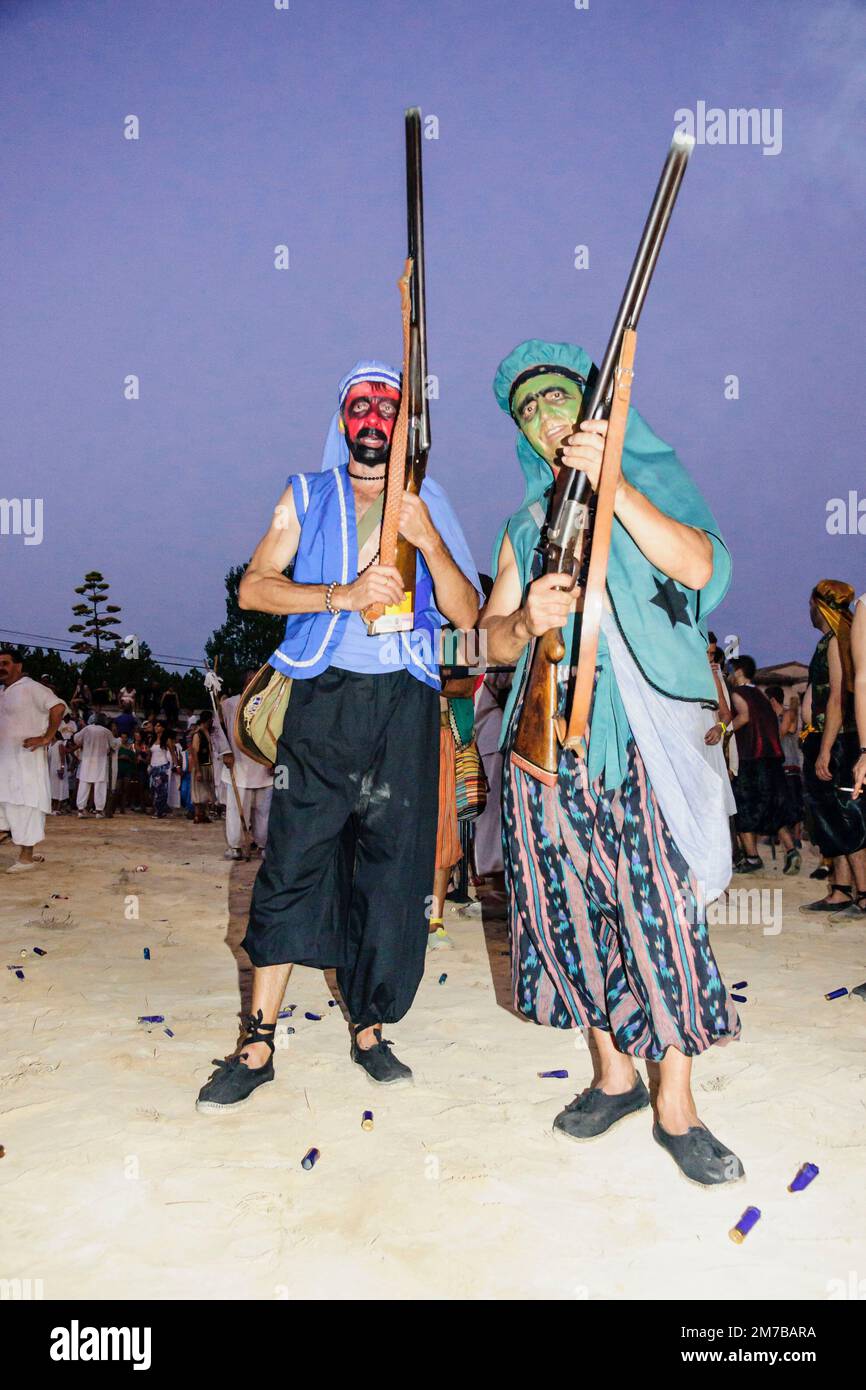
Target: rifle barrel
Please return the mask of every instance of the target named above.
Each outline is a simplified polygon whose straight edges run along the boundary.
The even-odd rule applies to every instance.
[[[408,243],[408,255],[414,261],[411,287],[412,309],[412,328],[417,331],[418,379],[420,383],[420,401],[410,401],[410,407],[417,416],[419,423],[419,447],[424,454],[429,451],[431,441],[429,411],[426,389],[427,375],[426,286],[425,274],[421,112],[418,107],[407,109],[405,117],[406,128]]]
[[[581,419],[598,419],[606,414],[613,376],[621,350],[625,328],[636,328],[690,155],[695,141],[678,133],[674,137],[666,158],[604,355],[594,382],[589,388],[581,412]],[[570,478],[566,497],[581,502],[586,500],[590,489],[585,473],[576,473]]]

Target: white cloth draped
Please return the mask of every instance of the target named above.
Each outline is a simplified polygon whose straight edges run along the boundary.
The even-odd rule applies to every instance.
[[[0,689],[0,803],[31,807],[47,814],[51,811],[51,798],[47,751],[45,747],[33,750],[23,748],[24,739],[43,736],[47,731],[49,710],[63,702],[52,690],[24,675],[7,688]]]
[[[729,818],[736,810],[721,744],[706,745],[703,736],[716,720],[700,703],[673,699],[658,692],[644,678],[628,650],[611,613],[604,612],[601,625],[609,647],[615,677],[633,735],[673,839],[686,860],[707,902],[717,898],[730,882],[732,864]]]

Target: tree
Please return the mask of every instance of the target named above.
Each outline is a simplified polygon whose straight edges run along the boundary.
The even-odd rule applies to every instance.
[[[218,673],[224,678],[226,692],[240,690],[243,674],[246,670],[257,669],[268,661],[273,652],[283,639],[286,619],[279,615],[264,614],[240,609],[238,602],[238,590],[246,565],[231,567],[225,577],[226,596],[226,621],[215,631],[205,644],[205,650],[211,662],[218,661]]]
[[[73,606],[73,614],[85,620],[69,626],[69,632],[83,634],[73,645],[73,650],[83,654],[100,656],[105,652],[115,651],[119,637],[108,629],[119,625],[120,620],[113,615],[121,611],[119,606],[107,602],[107,592],[110,587],[98,570],[86,573],[83,585],[76,587],[75,592],[84,597],[84,601]]]

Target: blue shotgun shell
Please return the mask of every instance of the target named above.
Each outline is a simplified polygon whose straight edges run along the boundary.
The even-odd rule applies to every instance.
[[[138,1021],[140,1023],[164,1023],[165,1021],[164,1016],[158,1015],[151,1016],[139,1016]]]
[[[447,973],[444,973],[439,976],[438,982],[441,986],[447,979]]]
[[[761,1212],[757,1207],[749,1206],[745,1210],[737,1223],[729,1232],[730,1239],[736,1243],[741,1244],[754,1226],[761,1217]]]
[[[164,1030],[165,1034],[170,1037],[175,1037],[174,1033],[170,1029],[166,1027]]]
[[[361,1125],[362,1129],[366,1131],[372,1130],[374,1126],[374,1119],[373,1112],[369,1110],[365,1110],[363,1113]]]
[[[788,1191],[793,1193],[804,1190],[814,1179],[818,1175],[820,1170],[816,1164],[806,1162],[802,1165],[791,1182],[788,1187]]]
[[[849,991],[844,987],[825,994],[825,1000],[833,1000],[837,998],[843,997],[848,995]]]
[[[24,972],[20,969],[16,969],[15,972],[17,978],[24,980],[25,978]]]
[[[279,1012],[278,1017],[279,1020],[286,1018],[291,1017],[296,1006],[295,1005],[291,1005]]]
[[[739,994],[733,993],[733,990],[731,993],[731,998],[735,1001],[739,1003],[743,1003],[748,1002],[746,996]]]
[[[320,1156],[320,1151],[314,1147],[309,1150],[304,1156],[302,1160],[302,1169],[309,1171],[314,1167]]]
[[[567,1078],[569,1074],[567,1070],[559,1069],[537,1073],[539,1078],[559,1078],[563,1079]]]
[[[318,1014],[308,1011],[306,1011],[304,1015],[305,1019],[312,1021],[321,1021],[322,1016]]]
[[[731,987],[733,989],[742,989],[748,987],[748,981],[744,980],[739,982],[735,982]]]
[[[39,956],[43,956],[48,953],[43,949],[38,947],[33,947],[33,953]]]
[[[143,957],[146,961],[151,959],[150,948],[143,948]]]

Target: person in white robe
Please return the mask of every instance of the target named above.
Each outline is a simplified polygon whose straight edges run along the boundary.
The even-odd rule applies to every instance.
[[[50,786],[50,792],[52,803],[52,814],[56,814],[59,808],[68,798],[68,784],[65,767],[65,745],[62,735],[59,730],[47,750]]]
[[[52,811],[47,749],[53,742],[66,706],[51,689],[25,676],[20,655],[15,649],[0,648],[0,831],[0,842],[10,839],[19,850],[19,858],[7,869],[8,873],[25,871],[42,862],[44,857],[34,853],[34,846],[44,839],[45,816]]]
[[[103,716],[97,716],[97,722],[87,725],[74,736],[73,742],[79,750],[81,757],[78,773],[77,806],[79,817],[86,817],[89,796],[92,789],[96,817],[104,817],[109,775],[109,757],[119,744],[119,739],[114,736],[101,720]]]
[[[226,858],[239,859],[243,852],[243,835],[237,799],[231,785],[231,769],[233,769],[241,805],[254,847],[263,847],[266,842],[273,783],[272,769],[249,758],[235,742],[234,733],[235,718],[240,695],[234,695],[221,700],[221,719],[214,720],[213,731],[214,762],[217,771],[222,768],[220,782],[226,809],[225,826],[227,845]],[[254,671],[245,674],[244,689],[254,675]],[[228,741],[225,735],[223,723],[228,733]]]

